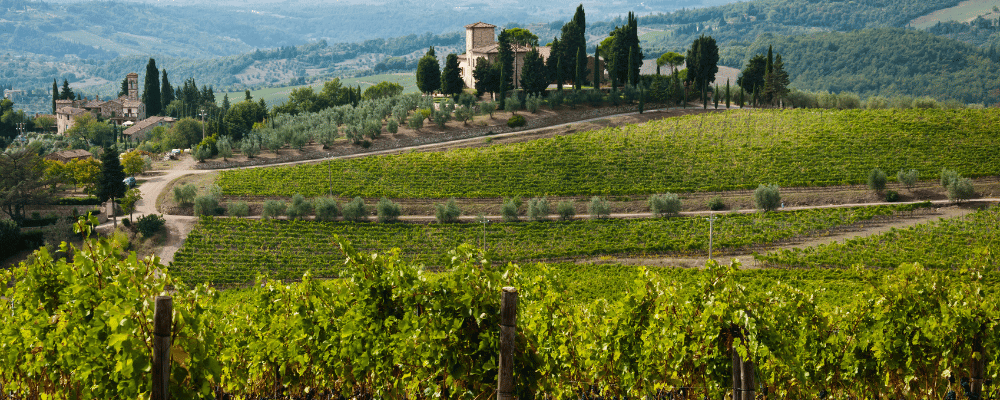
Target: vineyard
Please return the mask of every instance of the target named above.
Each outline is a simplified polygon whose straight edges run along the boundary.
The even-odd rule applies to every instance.
[[[322,283],[307,273],[297,285],[262,276],[252,287],[224,297],[207,286],[187,286],[162,271],[155,258],[139,260],[122,252],[122,246],[106,239],[86,241],[69,263],[40,250],[32,264],[0,272],[0,280],[18,282],[1,290],[4,312],[0,313],[0,382],[4,396],[15,398],[147,398],[150,390],[151,298],[173,285],[174,316],[170,389],[173,398],[488,398],[496,395],[500,287],[511,286],[519,289],[514,363],[517,398],[719,399],[729,396],[734,353],[752,362],[756,393],[771,398],[951,398],[968,393],[969,384],[982,385],[984,398],[996,398],[1000,364],[992,352],[1000,346],[1000,296],[995,292],[997,261],[988,254],[972,258],[954,270],[926,269],[916,264],[881,270],[786,270],[763,274],[711,263],[703,270],[632,272],[633,284],[621,284],[620,294],[587,302],[566,287],[557,267],[534,266],[531,273],[512,265],[498,267],[482,259],[475,249],[465,245],[451,251],[446,274],[428,274],[392,253],[359,254],[345,241],[329,245],[343,249],[340,256],[331,255],[345,279]]]
[[[241,284],[252,281],[258,274],[265,273],[280,279],[298,278],[308,269],[315,277],[338,277],[342,268],[339,250],[334,241],[335,235],[347,239],[364,252],[386,253],[393,248],[400,248],[403,259],[430,267],[440,267],[449,264],[448,250],[467,243],[486,248],[489,259],[500,263],[599,255],[690,254],[707,254],[709,222],[700,216],[654,219],[620,219],[534,222],[478,224],[389,224],[271,220],[250,220],[230,218],[202,218],[175,256],[170,270],[175,277],[189,283],[210,282],[217,285]],[[775,213],[722,215],[714,223],[714,250],[725,251],[757,249],[785,239],[818,234],[870,220],[913,210],[913,205],[805,210]]]
[[[928,267],[951,267],[959,265],[983,251],[1000,254],[1000,207],[994,206],[987,210],[981,210],[965,217],[938,221],[867,237],[860,238],[803,249],[781,250],[755,257],[759,260],[777,266],[808,267],[846,267],[859,264],[868,267],[891,268],[906,261],[919,262]]]
[[[329,194],[347,197],[427,198],[613,194],[642,194],[755,188],[760,183],[776,183],[782,186],[820,186],[861,183],[876,166],[891,173],[900,169],[916,169],[922,179],[935,179],[944,167],[971,177],[1000,174],[1000,140],[994,128],[1000,124],[1000,115],[991,110],[912,110],[763,110],[702,114],[513,144],[438,152],[410,153],[283,167],[222,171],[218,182],[227,196],[289,196],[299,193],[308,197]]]

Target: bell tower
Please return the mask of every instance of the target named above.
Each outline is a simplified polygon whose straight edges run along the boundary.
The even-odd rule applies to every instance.
[[[132,100],[138,100],[138,74],[133,72],[126,75],[128,83],[128,98]]]

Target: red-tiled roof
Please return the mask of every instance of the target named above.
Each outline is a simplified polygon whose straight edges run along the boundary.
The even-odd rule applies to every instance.
[[[466,25],[465,28],[496,28],[496,26],[491,24],[485,23],[480,21],[472,24]]]

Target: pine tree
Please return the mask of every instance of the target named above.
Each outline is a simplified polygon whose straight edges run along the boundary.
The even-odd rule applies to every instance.
[[[231,105],[230,101],[228,97],[228,93],[225,93],[222,105],[223,112],[228,112],[231,106]]]
[[[58,87],[56,79],[53,79],[52,92],[52,100],[51,104],[52,108],[52,114],[55,115],[56,111],[56,100],[58,99],[59,95]]]
[[[164,69],[161,74],[162,74],[161,95],[161,104],[164,109],[171,103],[175,100],[175,95],[173,89],[168,79],[168,72]]]
[[[785,72],[780,54],[778,54],[772,66],[772,70],[765,75],[763,94],[763,101],[776,106],[780,100],[789,93],[787,88],[789,81],[787,72]]]
[[[147,64],[142,101],[146,107],[146,113],[150,116],[162,114],[160,87],[159,79],[160,75],[153,58],[150,58]]]
[[[101,172],[98,178],[96,195],[101,202],[105,202],[111,199],[113,204],[115,199],[123,197],[127,188],[123,182],[126,177],[119,159],[119,155],[116,147],[104,147],[101,158]],[[115,217],[115,226],[118,220]]]
[[[441,75],[440,66],[434,52],[433,46],[431,46],[426,54],[419,60],[416,77],[418,89],[422,92],[428,94],[432,94],[441,88]]]
[[[445,67],[442,73],[441,82],[441,94],[456,96],[461,93],[464,86],[464,82],[460,74],[460,70],[457,55],[455,54],[449,54],[446,59]]]

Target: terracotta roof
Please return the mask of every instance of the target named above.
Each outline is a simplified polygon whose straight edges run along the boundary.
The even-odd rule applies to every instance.
[[[480,21],[469,25],[466,25],[465,28],[496,28],[496,26],[491,24],[485,23]]]
[[[70,115],[70,116],[82,114],[87,112],[87,110],[81,108],[69,107],[63,107],[57,110],[57,114],[63,114]]]
[[[124,107],[137,107],[143,103],[139,100],[135,100],[127,99],[121,102]]]
[[[161,123],[165,123],[170,124],[176,122],[176,118],[169,117],[153,116],[155,117],[150,117],[136,123],[130,127],[126,129],[123,133],[126,135],[131,135],[143,132],[144,131]]]
[[[513,45],[512,48],[515,53],[527,53],[533,48],[537,49],[541,55],[547,57],[551,52],[551,46],[529,46]],[[495,54],[499,53],[498,49],[499,45],[497,44],[491,44],[493,45],[484,46],[472,49],[471,52],[480,53]]]
[[[85,150],[76,149],[74,150],[67,150],[51,153],[44,158],[52,160],[58,159],[61,160],[67,160],[85,158],[93,157],[91,153]]]

